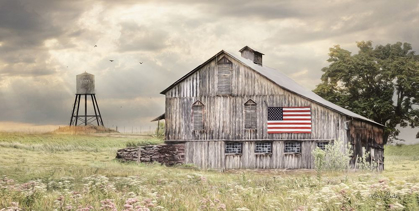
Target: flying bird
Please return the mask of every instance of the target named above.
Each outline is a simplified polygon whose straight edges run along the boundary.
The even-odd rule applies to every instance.
[[[141,64],[143,64],[143,62],[138,62]]]
[[[94,47],[97,47],[97,45],[94,45]]]
[[[115,60],[110,60],[108,61],[113,62]]]

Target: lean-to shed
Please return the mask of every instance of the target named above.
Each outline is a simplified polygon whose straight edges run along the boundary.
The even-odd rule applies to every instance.
[[[304,88],[279,71],[265,66],[261,60],[264,54],[246,46],[240,50],[241,56],[236,56],[223,50],[213,56],[178,80],[160,93],[166,95],[165,124],[165,140],[166,144],[175,143],[185,144],[185,162],[194,164],[202,169],[261,168],[314,168],[314,158],[311,151],[317,147],[324,148],[324,146],[338,139],[351,146],[353,150],[352,163],[366,152],[370,152],[370,157],[366,159],[378,162],[380,171],[384,168],[383,145],[383,125],[338,106],[322,98],[311,91]]]

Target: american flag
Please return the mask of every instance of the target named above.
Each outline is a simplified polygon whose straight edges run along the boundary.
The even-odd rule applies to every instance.
[[[268,131],[267,129],[268,134],[279,133],[311,133],[311,111],[310,107],[268,107],[268,119],[267,123]]]

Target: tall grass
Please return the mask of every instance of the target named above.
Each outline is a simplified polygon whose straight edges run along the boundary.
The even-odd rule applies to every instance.
[[[416,145],[386,145],[385,148],[385,155],[388,156],[404,156],[413,158],[418,157],[419,157],[419,144],[414,144]]]
[[[392,209],[419,210],[419,181],[405,172],[413,172],[419,173],[417,169],[405,170],[387,159],[394,159],[409,166],[418,165],[417,161],[407,160],[397,154],[386,156],[386,169],[382,174],[362,172],[351,173],[329,172],[324,173],[321,182],[317,181],[315,171],[290,171],[276,170],[266,171],[244,170],[222,172],[216,171],[200,171],[186,166],[168,167],[155,164],[120,163],[114,160],[116,149],[124,147],[128,144],[139,144],[152,142],[161,143],[161,140],[81,136],[53,135],[32,135],[6,134],[0,136],[0,208],[18,208],[24,210],[352,210],[381,210]]]

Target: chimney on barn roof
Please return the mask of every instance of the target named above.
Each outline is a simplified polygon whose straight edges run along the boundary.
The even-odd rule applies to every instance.
[[[246,46],[239,50],[240,53],[241,51],[241,56],[245,58],[253,61],[254,63],[259,65],[262,66],[262,55],[264,55],[264,54],[251,48],[247,46]]]

